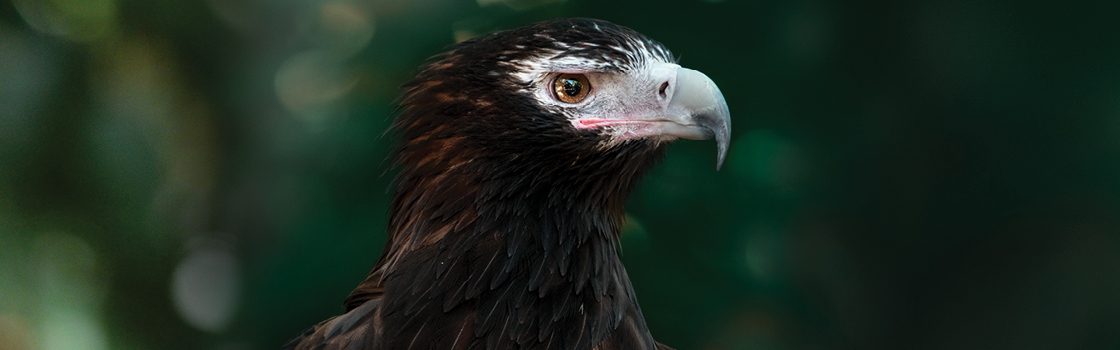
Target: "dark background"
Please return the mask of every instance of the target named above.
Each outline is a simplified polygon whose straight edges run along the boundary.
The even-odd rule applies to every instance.
[[[554,17],[596,17],[628,26],[668,45],[686,66],[704,72],[719,84],[733,113],[732,146],[723,170],[715,172],[713,142],[677,142],[630,199],[623,256],[654,337],[680,349],[1120,349],[1120,2],[1100,1],[659,1],[415,0],[15,0],[0,3],[0,349],[275,349],[302,330],[342,310],[341,301],[373,265],[384,241],[391,170],[384,160],[391,140],[384,136],[398,88],[422,62],[456,40]]]

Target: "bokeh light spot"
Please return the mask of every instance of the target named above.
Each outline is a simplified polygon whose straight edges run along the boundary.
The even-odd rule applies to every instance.
[[[98,305],[105,295],[107,279],[101,275],[96,255],[92,247],[82,238],[72,234],[62,233],[45,233],[36,238],[35,244],[38,257],[37,273],[43,290],[42,296],[54,307],[85,308]]]
[[[107,339],[99,315],[100,306],[107,290],[107,278],[100,273],[97,256],[93,248],[82,238],[73,234],[50,232],[36,237],[35,250],[38,256],[37,273],[40,282],[41,294],[41,307],[39,335],[43,350],[99,350],[107,348]]]
[[[358,52],[366,46],[373,37],[375,29],[375,21],[371,11],[361,4],[348,1],[333,1],[324,3],[320,9],[320,21],[325,43],[337,54],[341,56],[348,56]]]
[[[107,340],[101,325],[91,313],[72,309],[59,309],[44,314],[43,341],[43,350],[100,350],[108,348]]]
[[[280,101],[287,109],[306,121],[318,123],[324,122],[330,111],[333,103],[341,98],[355,86],[357,78],[342,69],[342,63],[340,57],[325,51],[308,51],[289,58],[276,73],[275,86]]]
[[[221,247],[210,246],[193,249],[177,266],[172,277],[172,295],[176,308],[183,319],[196,328],[212,332],[220,332],[227,328],[236,311],[241,287],[241,267],[235,255],[227,249]]]
[[[110,33],[115,25],[118,7],[116,0],[16,0],[12,2],[22,18],[32,27],[42,32],[77,41],[90,41],[99,39]]]

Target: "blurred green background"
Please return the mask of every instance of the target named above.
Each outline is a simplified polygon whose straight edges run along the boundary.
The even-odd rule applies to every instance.
[[[669,46],[684,66],[705,72],[721,86],[735,119],[731,149],[723,171],[715,172],[713,142],[678,142],[630,199],[623,256],[654,337],[678,349],[1120,349],[1120,1],[848,1],[798,0],[651,1],[533,0],[11,0],[0,3],[0,350],[204,349],[225,350],[275,349],[302,330],[342,311],[341,301],[374,264],[385,238],[389,179],[387,128],[398,88],[422,62],[457,40],[554,17],[596,17],[631,27]]]

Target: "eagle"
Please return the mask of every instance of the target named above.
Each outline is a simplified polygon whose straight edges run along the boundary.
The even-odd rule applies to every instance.
[[[729,108],[715,83],[703,73],[681,67],[664,45],[628,28],[595,19],[558,19],[493,33],[457,44],[425,63],[416,78],[403,86],[399,113],[391,127],[400,136],[392,157],[399,172],[395,178],[386,246],[370,274],[344,301],[346,313],[321,322],[286,344],[283,349],[306,350],[362,349],[367,350],[549,350],[588,349],[605,350],[670,349],[652,339],[618,251],[625,200],[641,176],[663,157],[666,145],[675,138],[717,140],[717,171],[723,162],[730,138]]]

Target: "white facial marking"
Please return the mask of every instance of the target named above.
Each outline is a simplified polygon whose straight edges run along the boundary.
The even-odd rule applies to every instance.
[[[588,43],[555,43],[552,48],[538,49],[533,56],[521,59],[499,62],[509,69],[512,78],[545,109],[564,115],[576,129],[607,129],[612,137],[603,142],[602,147],[609,147],[643,135],[649,135],[651,124],[636,121],[632,123],[619,122],[620,118],[637,120],[655,118],[664,101],[658,98],[658,87],[664,79],[666,69],[678,67],[663,46],[646,43],[643,39],[634,38],[616,45],[604,45]],[[581,73],[586,75],[592,90],[584,100],[573,104],[561,102],[553,95],[553,80],[559,73]],[[567,55],[573,50],[611,50],[615,51],[589,57],[585,55]],[[653,137],[653,141],[662,142],[673,139]],[[540,37],[551,39],[548,35],[534,34]]]

